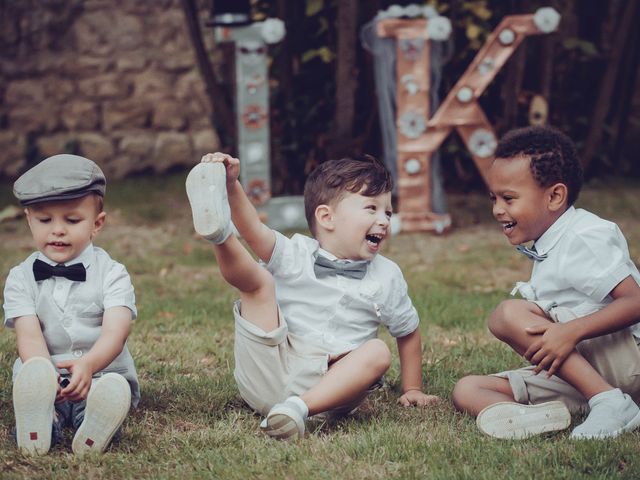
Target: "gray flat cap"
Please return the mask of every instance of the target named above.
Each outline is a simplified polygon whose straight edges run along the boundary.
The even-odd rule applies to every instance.
[[[13,193],[23,206],[48,201],[76,199],[94,193],[104,197],[106,185],[106,179],[101,169],[93,161],[80,156],[68,154],[60,154],[47,158],[23,174],[14,184]]]

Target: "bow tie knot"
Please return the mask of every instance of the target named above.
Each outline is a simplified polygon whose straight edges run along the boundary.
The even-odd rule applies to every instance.
[[[517,245],[516,250],[524,255],[528,258],[535,261],[541,261],[547,258],[547,254],[539,254],[535,248],[535,244],[531,249],[523,245]]]
[[[60,264],[54,266],[36,258],[33,265],[33,271],[35,280],[40,281],[56,276],[64,277],[73,281],[80,281],[82,282],[86,280],[86,269],[82,263],[78,263],[67,266]]]
[[[321,255],[318,255],[315,260],[314,267],[314,271],[316,278],[320,278],[332,275],[340,275],[348,278],[361,279],[365,276],[369,262],[365,260],[357,261],[344,261],[331,260]]]

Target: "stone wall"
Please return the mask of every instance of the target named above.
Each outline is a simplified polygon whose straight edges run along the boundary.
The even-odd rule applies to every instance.
[[[218,149],[219,141],[211,123],[211,108],[197,67],[180,0],[10,0],[0,3],[0,176],[13,178],[28,166],[47,156],[65,152],[86,156],[100,164],[110,179],[141,171],[163,172],[174,166],[193,164],[203,153]],[[213,34],[211,28],[202,27],[208,51],[212,53]],[[201,25],[208,16],[205,5],[201,5]]]

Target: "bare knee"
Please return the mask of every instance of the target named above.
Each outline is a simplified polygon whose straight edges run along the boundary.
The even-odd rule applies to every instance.
[[[452,395],[453,404],[457,410],[476,416],[486,407],[495,403],[507,401],[511,402],[515,401],[513,393],[508,379],[494,376],[470,375],[459,380],[455,386]]]
[[[514,328],[517,328],[518,323],[513,321],[530,311],[527,305],[529,302],[521,300],[505,300],[499,304],[493,312],[489,316],[487,324],[490,331],[497,339],[504,340],[512,337]]]
[[[363,347],[367,349],[367,355],[370,360],[369,364],[373,371],[376,377],[382,376],[389,368],[391,364],[391,353],[387,345],[381,339],[373,339],[366,342]]]
[[[455,384],[452,394],[452,400],[455,407],[458,411],[465,412],[470,411],[469,407],[472,399],[474,399],[478,394],[479,390],[483,388],[485,376],[475,375],[470,375],[462,378]]]

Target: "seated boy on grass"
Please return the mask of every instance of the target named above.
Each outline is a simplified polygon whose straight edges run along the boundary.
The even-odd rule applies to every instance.
[[[263,224],[239,182],[240,162],[225,153],[206,154],[188,176],[186,183],[196,232],[212,242],[221,272],[226,281],[240,291],[240,300],[234,305],[235,329],[235,377],[241,396],[256,411],[266,416],[260,426],[267,435],[280,439],[292,439],[304,436],[306,417],[324,412],[348,413],[360,403],[369,392],[379,387],[391,361],[390,349],[376,336],[379,325],[384,325],[397,340],[401,364],[402,390],[400,404],[425,406],[437,399],[422,392],[421,345],[418,316],[407,293],[407,286],[398,265],[378,254],[390,231],[392,179],[384,166],[372,157],[348,158],[323,163],[308,177],[304,192],[305,213],[313,238],[297,234],[290,239]],[[231,219],[241,235],[266,268],[258,264],[232,233]]]
[[[488,181],[494,214],[508,240],[534,262],[530,282],[519,282],[513,292],[519,291],[524,300],[515,299],[503,301],[489,317],[488,325],[491,332],[532,364],[528,367],[487,376],[466,376],[458,382],[452,395],[456,407],[477,417],[477,424],[484,433],[501,438],[522,438],[535,434],[563,429],[570,425],[570,412],[589,411],[585,421],[573,429],[570,438],[581,439],[613,437],[640,426],[640,411],[636,403],[640,395],[640,352],[637,345],[640,334],[640,274],[630,257],[626,240],[617,225],[573,205],[577,198],[582,184],[582,171],[572,141],[556,129],[544,127],[529,127],[508,132],[498,144],[495,160],[489,170]],[[534,241],[531,250],[520,244]]]
[[[19,449],[29,455],[45,454],[60,437],[61,429],[65,424],[77,429],[71,446],[74,453],[103,452],[119,429],[132,403],[136,405],[140,396],[134,363],[126,344],[132,321],[136,314],[134,290],[125,267],[113,260],[104,250],[93,246],[92,240],[105,224],[103,205],[106,181],[101,169],[92,161],[79,156],[63,154],[47,158],[20,177],[14,184],[14,193],[23,206],[37,251],[9,272],[4,289],[5,326],[15,329],[19,357],[13,366],[13,398],[16,426],[16,438]]]

